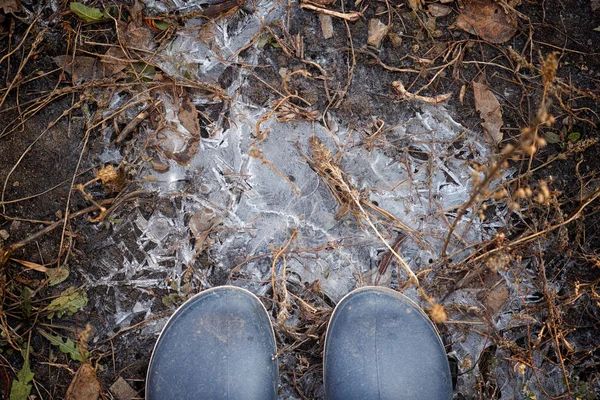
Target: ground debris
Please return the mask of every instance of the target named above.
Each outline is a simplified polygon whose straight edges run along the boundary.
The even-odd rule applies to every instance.
[[[500,3],[493,0],[463,0],[460,14],[455,24],[459,28],[476,35],[487,41],[494,43],[503,43],[511,39],[518,29],[518,23],[516,14],[512,8],[505,8]]]
[[[483,121],[482,125],[488,135],[492,143],[496,145],[502,141],[503,135],[500,130],[503,124],[502,111],[499,101],[493,93],[484,82],[483,83],[483,78],[478,81],[474,81],[473,86],[476,110],[479,112]]]
[[[137,393],[129,384],[123,377],[119,377],[113,384],[110,388],[111,393],[119,400],[132,400],[139,396]]]
[[[81,365],[70,384],[65,397],[66,400],[97,400],[99,397],[101,392],[101,388],[95,371],[91,364],[84,362]]]

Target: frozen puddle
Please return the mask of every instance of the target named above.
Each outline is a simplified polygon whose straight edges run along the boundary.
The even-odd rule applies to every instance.
[[[164,270],[176,281],[190,267],[200,251],[204,250],[215,264],[226,272],[237,267],[239,277],[251,284],[262,285],[271,273],[272,254],[290,239],[294,230],[299,231],[288,248],[287,269],[304,282],[319,280],[325,293],[336,301],[356,286],[357,279],[375,268],[380,260],[378,255],[386,249],[365,222],[360,226],[352,213],[336,220],[339,204],[326,184],[311,168],[296,146],[297,142],[308,156],[307,140],[312,135],[318,136],[335,155],[336,149],[344,149],[340,165],[355,186],[373,202],[419,233],[424,240],[420,242],[409,236],[401,247],[402,254],[415,272],[438,259],[448,227],[446,219],[456,213],[457,207],[469,199],[472,170],[469,166],[472,161],[485,162],[486,148],[464,133],[465,129],[452,120],[443,107],[427,107],[387,135],[387,141],[395,145],[382,148],[374,146],[369,152],[360,132],[346,130],[340,122],[335,133],[320,124],[303,122],[280,123],[272,119],[261,125],[271,133],[259,143],[253,137],[254,124],[266,111],[238,101],[232,105],[230,112],[231,127],[218,137],[202,143],[202,147],[185,168],[174,166],[164,175],[153,172],[146,186],[177,202],[177,215],[169,217],[158,211],[147,219],[139,213],[134,222],[142,232],[137,240],[141,250],[154,245],[147,258],[136,268],[156,270],[162,260],[175,261]],[[468,214],[457,228],[464,239],[449,249],[451,253],[493,235],[496,221],[473,222],[464,233],[470,219]],[[393,242],[400,231],[388,227],[381,221],[377,226]],[[248,156],[253,143],[263,158]]]

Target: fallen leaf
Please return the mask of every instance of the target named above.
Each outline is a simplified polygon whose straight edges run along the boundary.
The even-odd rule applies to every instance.
[[[136,26],[133,22],[128,24],[127,28],[124,34],[124,40],[126,47],[132,49],[136,50],[137,49],[141,50],[150,51],[154,50],[156,46],[151,29],[145,26]]]
[[[600,10],[600,0],[590,0],[590,5],[593,12],[595,12]]]
[[[179,111],[178,116],[181,123],[187,130],[191,134],[194,136],[200,136],[200,126],[199,115],[197,110],[195,106],[190,99],[186,97],[182,101]]]
[[[195,240],[195,248],[198,254],[202,253],[206,247],[206,241],[214,226],[218,225],[222,222],[222,218],[212,210],[206,207],[204,210],[196,213],[190,218],[189,225],[190,230]]]
[[[109,77],[122,71],[127,67],[128,63],[128,57],[123,51],[120,47],[112,47],[107,50],[107,52],[102,56],[101,60],[103,68],[103,73],[105,77]]]
[[[463,0],[460,14],[455,24],[459,28],[476,35],[485,40],[494,43],[503,43],[511,39],[518,29],[517,17],[513,11],[504,8],[493,0]]]
[[[14,13],[19,11],[20,9],[20,4],[19,0],[0,0],[0,8],[3,9],[4,13],[8,14],[9,13]]]
[[[127,7],[128,10],[132,20],[134,22],[136,26],[140,27],[144,25],[143,18],[143,14],[142,12],[146,5],[138,0],[134,0],[134,4],[130,7]]]
[[[68,388],[65,399],[68,400],[97,400],[100,395],[101,387],[93,367],[87,363],[82,363]]]
[[[67,73],[71,75],[73,83],[80,83],[92,80],[99,79],[101,76],[98,60],[96,57],[80,56],[76,56],[74,59],[71,55],[63,55],[61,56],[57,56],[53,58],[54,62]]]
[[[506,302],[509,296],[509,292],[505,282],[501,280],[500,282],[487,291],[485,295],[485,303],[492,314],[494,314],[501,309]]]
[[[409,5],[412,10],[413,11],[417,11],[421,10],[424,3],[424,0],[408,0]]]
[[[480,114],[483,121],[482,125],[485,130],[494,144],[497,144],[502,141],[503,135],[500,129],[503,124],[501,107],[499,102],[495,96],[487,86],[483,83],[477,82],[473,82],[473,85],[476,109]]]
[[[331,16],[326,15],[322,14],[319,14],[319,18],[323,35],[323,37],[325,40],[330,38],[333,37],[333,29],[332,20]]]
[[[104,18],[104,14],[99,9],[87,6],[83,4],[76,2],[70,2],[70,10],[80,18],[87,22],[96,22],[101,20]]]
[[[379,48],[383,39],[387,34],[389,30],[389,26],[383,24],[380,20],[376,19],[370,19],[368,27],[368,38],[367,43],[375,48]]]
[[[428,5],[428,10],[431,15],[435,17],[443,17],[448,15],[451,13],[452,9],[451,7],[435,3],[433,3]]]

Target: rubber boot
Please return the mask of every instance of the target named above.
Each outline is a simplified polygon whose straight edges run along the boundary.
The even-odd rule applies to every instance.
[[[365,287],[352,292],[342,299],[336,307],[330,320],[326,334],[324,360],[324,382],[327,400],[416,399],[431,400],[452,398],[452,383],[448,360],[440,337],[436,329],[425,313],[412,301],[400,293],[382,287]]]
[[[273,358],[276,353],[275,338],[269,316],[259,299],[247,290],[230,286],[225,286],[203,291],[183,304],[168,321],[158,339],[151,358],[146,381],[146,400],[179,400],[192,399],[229,400],[268,400],[277,398],[278,374],[277,361]]]

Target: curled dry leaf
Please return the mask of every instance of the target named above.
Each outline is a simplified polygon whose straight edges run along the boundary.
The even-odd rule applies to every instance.
[[[483,83],[477,82],[473,82],[474,95],[476,108],[483,120],[482,126],[485,130],[494,144],[498,144],[502,141],[503,135],[500,129],[503,124],[501,108],[499,101],[487,86]]]
[[[97,400],[100,395],[101,387],[93,367],[87,363],[82,363],[68,388],[66,395],[66,400]]]
[[[487,41],[494,43],[503,43],[511,39],[518,29],[518,24],[516,15],[510,8],[506,8],[497,3],[493,0],[463,0],[461,5],[462,7],[460,14],[455,24],[455,26],[468,32],[474,34]]]

